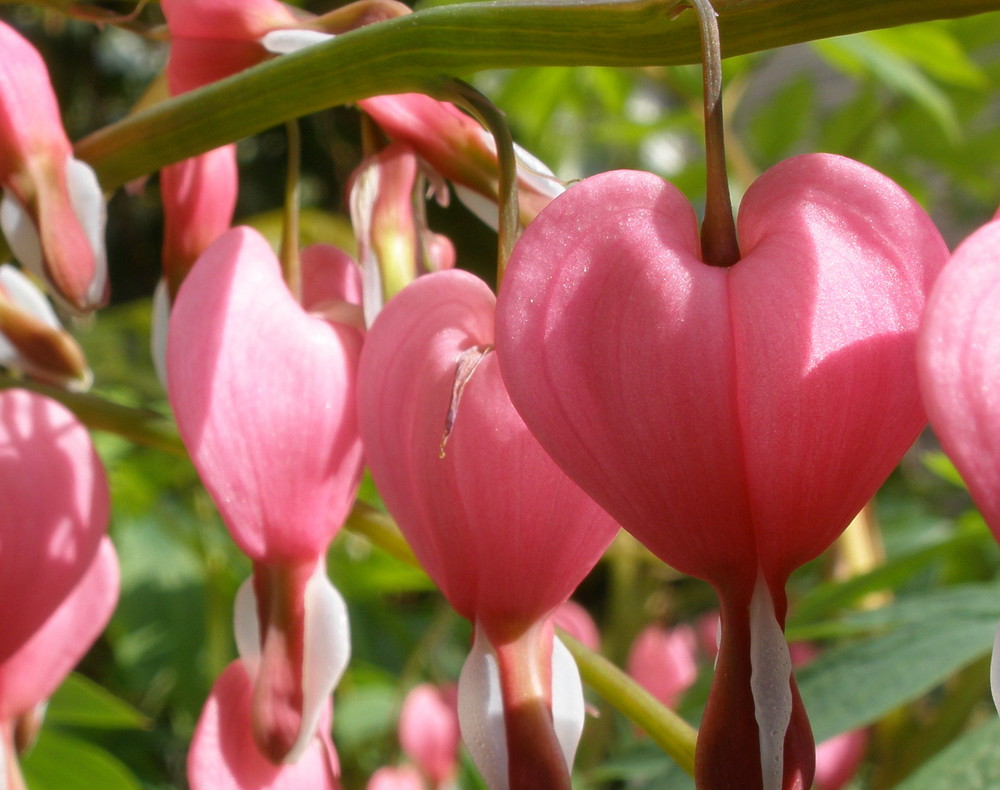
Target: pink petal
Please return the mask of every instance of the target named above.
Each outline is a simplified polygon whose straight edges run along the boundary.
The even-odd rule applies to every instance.
[[[866,753],[869,739],[867,730],[854,730],[829,739],[817,745],[815,785],[816,790],[841,790],[857,772],[858,768]]]
[[[629,675],[667,707],[675,707],[680,697],[697,679],[697,665],[695,659],[696,638],[690,627],[684,625],[669,629],[656,625],[650,625],[642,630],[632,644],[626,665]]]
[[[89,567],[60,605],[20,648],[0,664],[0,720],[9,721],[26,713],[49,698],[58,686],[89,649],[108,623],[118,598],[119,576],[117,557],[109,538],[101,539],[100,547]]]
[[[181,282],[202,252],[231,225],[238,192],[238,177],[235,145],[228,145],[166,167],[160,172],[160,188],[163,202],[164,220],[163,266],[172,294],[176,294]]]
[[[45,64],[33,46],[9,26],[0,21],[0,184],[5,192],[0,212],[0,224],[13,250],[22,263],[48,282],[70,309],[81,312],[95,309],[105,301],[107,288],[104,243],[104,200],[92,168],[74,159]]]
[[[967,483],[972,496],[994,534],[1000,539],[1000,392],[996,384],[996,372],[1000,367],[1000,315],[996,308],[1000,287],[1000,221],[992,221],[975,232],[959,246],[936,284],[928,304],[920,339],[920,368],[924,397],[931,424],[943,447]]]
[[[362,295],[361,269],[349,254],[331,244],[312,244],[301,252],[302,302],[306,309],[329,320],[349,325],[364,330],[364,319],[361,313]]]
[[[404,753],[418,765],[435,787],[455,776],[458,765],[458,747],[460,738],[455,689],[440,689],[430,684],[421,684],[410,690],[404,701],[399,720],[399,740]]]
[[[915,382],[914,337],[926,291],[948,252],[926,214],[896,184],[862,165],[839,157],[816,155],[787,160],[769,171],[747,193],[739,216],[743,260],[728,270],[702,264],[694,212],[680,193],[653,175],[624,172],[602,174],[575,185],[531,225],[517,245],[503,284],[498,311],[498,356],[513,399],[538,438],[565,470],[659,556],[682,571],[722,584],[752,587],[759,561],[777,588],[792,569],[822,551],[877,488],[921,428],[923,417]]]
[[[0,661],[6,661],[52,615],[90,567],[106,529],[109,511],[109,496],[104,470],[90,442],[89,434],[65,408],[52,400],[21,390],[11,389],[0,392],[0,577],[0,609],[4,614],[4,627],[0,631]]]
[[[451,434],[443,448],[444,427],[452,399],[458,357],[470,350],[492,343],[494,298],[486,284],[466,272],[453,270],[420,276],[385,307],[367,336],[359,373],[360,418],[369,464],[380,491],[422,564],[458,612],[491,628],[491,624],[531,623],[565,600],[602,553],[618,527],[556,468],[514,411],[504,389],[494,355],[486,352],[465,387]]]
[[[563,629],[571,636],[593,651],[600,651],[600,635],[596,624],[587,610],[581,605],[570,599],[559,605],[554,614],[554,622],[556,626]]]
[[[199,720],[188,757],[187,772],[191,790],[340,790],[339,765],[330,736],[330,709],[328,705],[314,739],[296,763],[276,765],[268,761],[258,750],[251,731],[251,713],[252,681],[240,660],[231,663],[216,682]]]
[[[277,0],[162,0],[161,5],[173,38],[252,40],[259,39],[270,30],[280,27],[294,27],[298,21],[287,6]]]
[[[418,771],[411,766],[403,766],[397,767],[384,767],[377,770],[370,778],[366,786],[366,790],[425,790],[426,786]]]
[[[253,230],[238,227],[223,234],[201,257],[180,289],[170,320],[167,356],[169,394],[181,434],[236,543],[255,561],[278,563],[301,561],[321,555],[352,506],[361,471],[361,448],[356,425],[354,380],[362,336],[357,331],[307,314],[284,286],[278,261],[265,240]]]

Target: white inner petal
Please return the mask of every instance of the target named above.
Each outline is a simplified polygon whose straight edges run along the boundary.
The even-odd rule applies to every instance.
[[[557,636],[554,640],[552,658],[552,710],[555,732],[563,753],[568,768],[571,772],[576,750],[582,734],[585,717],[585,707],[582,684],[578,668],[572,655]]]
[[[342,676],[349,661],[351,648],[348,614],[344,599],[326,576],[324,561],[321,557],[305,588],[305,639],[303,674],[303,704],[301,728],[295,743],[285,759],[285,763],[295,763],[311,742],[327,700]],[[237,593],[234,606],[234,633],[238,651],[251,677],[255,677],[259,667],[261,652],[260,626],[257,615],[257,603],[251,577],[242,583]]]
[[[262,37],[261,42],[265,49],[276,54],[288,54],[326,41],[335,37],[333,34],[309,30],[300,30],[286,29],[270,31]]]
[[[43,280],[48,280],[45,276],[40,236],[36,227],[22,204],[10,190],[4,190],[3,197],[0,201],[0,227],[14,255],[24,267]]]
[[[463,666],[458,683],[458,709],[461,734],[466,747],[490,790],[508,790],[508,761],[502,695],[496,656],[486,636],[477,625],[472,649]],[[581,680],[575,660],[561,641],[555,637],[552,654],[552,710],[554,730],[567,766],[571,770],[584,725],[585,707]]]
[[[751,687],[759,736],[763,790],[781,790],[783,773],[783,754],[784,742],[792,710],[792,696],[790,682],[792,664],[786,639],[775,615],[773,601],[763,575],[759,573],[750,606]]]
[[[171,306],[167,281],[164,276],[158,283],[154,292],[152,303],[150,344],[152,360],[156,374],[164,390],[167,390],[167,377],[166,354],[170,309]]]
[[[349,200],[350,217],[358,242],[359,262],[362,272],[362,306],[365,324],[369,328],[383,307],[383,286],[381,272],[371,236],[373,213],[380,186],[380,168],[373,163],[367,163],[358,174],[351,189]]]
[[[0,268],[0,285],[6,293],[10,300],[24,312],[32,316],[53,329],[61,329],[62,327],[52,307],[39,288],[17,268],[9,264],[2,264]]]
[[[493,230],[497,232],[499,225],[498,206],[496,202],[469,188],[457,183],[452,183],[456,195],[465,207]]]
[[[998,624],[991,661],[990,677],[992,694],[996,708],[1000,712],[1000,624]]]
[[[92,304],[99,303],[105,293],[107,278],[107,262],[104,236],[107,216],[104,196],[95,172],[87,163],[73,158],[67,160],[66,170],[67,184],[71,205],[93,252],[95,271],[87,293],[88,301]]]
[[[326,575],[322,556],[305,589],[305,650],[303,672],[303,715],[301,729],[297,741],[285,759],[286,764],[296,762],[310,743],[327,700],[340,680],[349,661],[351,649],[348,614],[344,600]]]
[[[255,677],[258,670],[261,656],[261,641],[257,610],[257,602],[251,576],[241,584],[237,592],[234,603],[234,635],[239,656],[243,661],[251,678]]]
[[[497,659],[488,640],[477,625],[472,647],[461,671],[458,686],[458,709],[460,728],[464,744],[490,790],[508,790],[508,774],[506,736]]]

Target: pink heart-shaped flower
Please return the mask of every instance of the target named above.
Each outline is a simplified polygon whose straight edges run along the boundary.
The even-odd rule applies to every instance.
[[[722,644],[714,691],[699,740],[700,787],[755,786],[746,766],[757,746],[758,727],[753,714],[773,704],[776,727],[804,762],[778,759],[764,787],[793,786],[811,774],[808,728],[793,686],[777,697],[750,688],[752,652],[766,644],[784,654],[780,666],[791,668],[780,634],[785,612],[784,584],[790,572],[825,549],[884,480],[925,423],[916,380],[914,339],[927,292],[948,251],[927,215],[896,183],[857,162],[828,154],[789,159],[768,171],[749,189],[740,208],[738,227],[742,260],[726,269],[703,263],[695,213],[679,191],[651,174],[613,171],[580,182],[546,208],[519,240],[507,270],[497,309],[497,356],[512,400],[541,443],[571,477],[666,563],[713,583],[722,598]]]

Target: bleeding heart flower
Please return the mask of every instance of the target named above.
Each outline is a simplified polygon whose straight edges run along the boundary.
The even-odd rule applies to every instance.
[[[240,659],[230,664],[216,682],[199,719],[188,756],[187,775],[192,790],[300,790],[340,790],[339,763],[330,735],[331,705],[328,698],[317,726],[299,760],[293,765],[276,765],[265,758],[258,750],[250,724],[254,685],[251,675]]]
[[[695,658],[697,639],[692,628],[686,625],[680,625],[669,629],[654,624],[646,627],[638,634],[630,649],[626,666],[629,675],[665,706],[675,708],[682,695],[697,679],[698,670]]]
[[[0,226],[18,260],[52,287],[53,296],[74,312],[88,312],[104,304],[107,298],[107,280],[104,241],[105,201],[94,171],[87,164],[73,158],[71,146],[62,125],[59,109],[44,61],[32,45],[9,26],[0,21],[0,187],[4,188],[0,209]]]
[[[105,535],[108,516],[108,492],[104,472],[83,426],[60,404],[24,390],[0,390],[0,548],[0,611],[4,612],[0,640],[0,786],[14,790],[24,788],[17,762],[17,723],[33,715],[83,655],[107,623],[117,598],[118,574],[114,551]]]
[[[422,564],[457,611],[476,624],[475,642],[458,687],[463,737],[492,789],[508,787],[508,752],[511,788],[538,771],[533,780],[568,786],[566,764],[570,763],[584,715],[578,676],[564,703],[551,689],[552,678],[575,673],[575,666],[560,642],[553,643],[551,615],[594,564],[617,531],[617,525],[558,470],[520,420],[507,397],[492,349],[494,296],[483,282],[463,271],[452,270],[419,277],[385,306],[367,337],[359,371],[360,420],[369,465],[378,488]],[[563,705],[572,707],[570,733],[555,743]],[[551,754],[562,753],[561,778],[552,774]]]
[[[454,778],[458,769],[458,749],[460,737],[457,707],[457,691],[454,686],[439,687],[429,684],[420,684],[409,691],[404,701],[399,718],[399,742],[405,754],[418,766],[434,788],[443,786]]]
[[[164,216],[164,236],[162,254],[163,276],[154,293],[151,338],[152,355],[159,380],[166,386],[166,346],[170,307],[184,278],[197,259],[211,243],[231,225],[238,193],[238,175],[235,145],[227,145],[166,167],[159,174]]]
[[[325,551],[351,508],[360,478],[362,459],[355,410],[355,373],[362,340],[361,331],[306,312],[284,285],[278,260],[262,236],[246,227],[227,231],[205,252],[182,284],[171,316],[167,354],[169,395],[182,437],[233,538],[254,563],[254,575],[237,597],[237,643],[255,683],[254,728],[259,746],[272,761],[293,760],[307,747],[325,701],[344,669],[350,649],[344,602],[325,576]],[[332,289],[351,280],[340,270],[327,277],[307,275],[306,294],[329,305]],[[356,266],[352,291],[358,291]],[[332,259],[321,250],[318,261]]]
[[[6,661],[55,612],[90,567],[106,530],[109,514],[109,495],[104,471],[84,427],[65,408],[50,399],[22,390],[0,390],[0,502],[4,502],[0,518],[0,592],[12,597],[0,603],[4,616],[0,637],[0,661]]]
[[[385,302],[421,273],[451,268],[455,265],[455,249],[449,238],[429,231],[423,206],[427,180],[419,173],[417,155],[405,144],[394,143],[366,158],[353,174],[349,190],[352,225],[358,242],[359,258],[365,278],[365,322],[370,325]]]
[[[968,485],[969,492],[996,538],[1000,539],[1000,398],[995,377],[1000,361],[999,323],[995,305],[1000,286],[1000,220],[1000,215],[971,235],[956,250],[935,286],[928,304],[920,336],[919,357],[922,389],[931,424],[943,447]],[[994,700],[1000,711],[1000,632],[998,628],[991,673]]]
[[[581,181],[539,214],[515,247],[500,294],[497,315],[497,353],[510,396],[528,425],[559,465],[655,554],[679,570],[709,580],[722,601],[722,640],[713,689],[700,733],[697,761],[698,787],[783,788],[809,786],[814,752],[781,630],[786,608],[784,585],[790,572],[825,549],[881,484],[925,422],[916,382],[915,335],[927,292],[948,251],[929,218],[900,187],[871,169],[840,156],[812,155],[787,160],[767,171],[746,193],[739,214],[740,261],[725,269],[703,263],[696,217],[689,203],[675,188],[649,173],[611,172]]]

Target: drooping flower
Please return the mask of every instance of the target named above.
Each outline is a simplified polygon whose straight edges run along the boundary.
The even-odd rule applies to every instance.
[[[443,787],[454,778],[458,769],[458,749],[460,738],[457,704],[457,692],[454,686],[439,687],[426,683],[416,686],[407,693],[400,713],[398,729],[399,741],[404,753],[418,766],[433,788]]]
[[[96,176],[89,165],[73,157],[71,146],[62,125],[60,112],[44,61],[32,45],[8,25],[0,21],[0,186],[4,191],[0,206],[0,227],[19,262],[49,284],[53,296],[74,312],[88,312],[104,304],[107,298],[106,254],[104,245],[105,201]]]
[[[553,638],[551,614],[596,562],[618,527],[554,466],[511,407],[492,352],[494,296],[483,282],[463,271],[453,270],[422,276],[397,295],[380,314],[366,340],[359,372],[360,421],[369,465],[378,488],[421,563],[455,609],[477,626],[473,647],[459,682],[459,711],[463,737],[490,788],[568,786],[568,769],[582,725],[583,701],[575,666],[562,644]],[[565,691],[552,690],[560,682],[568,683]]]
[[[90,566],[106,530],[109,512],[109,496],[104,471],[84,428],[65,408],[50,399],[22,390],[0,390],[0,559],[0,589],[17,600],[4,606],[4,626],[0,631],[0,662],[8,659],[61,604]],[[40,481],[44,481],[45,495],[41,495]]]
[[[711,581],[721,597],[722,636],[713,689],[699,736],[697,775],[700,787],[790,788],[809,784],[812,772],[812,743],[782,634],[786,606],[784,584],[790,572],[825,549],[881,484],[925,422],[916,382],[915,337],[926,294],[948,251],[926,213],[893,182],[861,164],[836,156],[810,155],[781,162],[758,179],[745,196],[739,214],[740,261],[726,269],[704,264],[694,211],[678,190],[651,174],[615,171],[581,181],[543,210],[518,242],[501,288],[497,314],[497,353],[510,396],[529,427],[564,470],[653,552],[678,570]]]
[[[187,773],[192,790],[303,790],[340,790],[339,763],[330,735],[331,707],[330,700],[326,699],[314,733],[309,739],[299,759],[293,764],[274,764],[259,752],[251,726],[254,686],[252,677],[242,660],[237,659],[227,667],[217,680],[199,719],[188,755]]]
[[[968,486],[969,492],[996,539],[1000,541],[1000,399],[995,377],[1000,358],[996,301],[1000,285],[1000,221],[1000,215],[975,232],[959,245],[935,286],[928,304],[920,334],[919,355],[922,391],[933,430]],[[994,701],[1000,711],[1000,632],[998,628],[991,670],[991,678]]]
[[[204,253],[183,283],[171,315],[167,353],[168,391],[182,437],[233,538],[254,563],[254,574],[237,595],[236,634],[238,647],[254,683],[254,732],[259,747],[273,762],[294,761],[310,743],[327,699],[347,663],[349,640],[345,605],[325,575],[325,551],[351,508],[360,478],[362,458],[355,411],[355,375],[363,335],[357,328],[308,313],[290,294],[282,279],[279,262],[262,236],[246,227],[227,231]],[[307,276],[309,297],[323,301],[328,315],[335,288],[358,282],[339,271],[328,277]],[[343,260],[320,253],[319,260]]]
[[[117,600],[118,574],[115,552],[105,535],[108,517],[108,492],[104,472],[83,426],[62,406],[46,398],[23,390],[0,391],[0,609],[4,612],[0,640],[0,785],[14,790],[24,787],[17,763],[16,723],[44,703],[105,627]]]
[[[628,674],[665,706],[675,708],[681,697],[696,680],[698,671],[695,656],[697,640],[691,626],[681,625],[669,629],[659,625],[653,624],[644,628],[632,643],[626,665]]]

